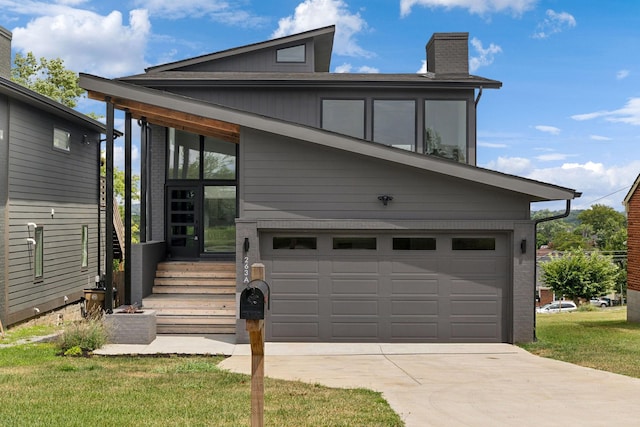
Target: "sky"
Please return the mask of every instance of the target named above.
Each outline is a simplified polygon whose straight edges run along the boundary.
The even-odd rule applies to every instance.
[[[146,67],[197,56],[330,25],[337,25],[331,67],[331,72],[416,73],[425,71],[426,45],[433,32],[469,32],[470,73],[503,82],[502,89],[484,91],[479,102],[477,124],[478,166],[578,190],[583,195],[572,203],[572,209],[587,209],[594,204],[604,204],[623,211],[622,201],[640,172],[640,2],[627,0],[590,1],[578,0],[129,0],[60,0],[54,1],[0,0],[0,24],[13,33],[13,54],[32,52],[38,57],[61,58],[70,70],[112,78],[142,73]],[[104,115],[104,104],[82,99],[77,109]],[[116,165],[123,169],[122,146],[116,146]],[[549,209],[565,208],[563,203],[537,205]],[[135,137],[134,166],[139,159]]]

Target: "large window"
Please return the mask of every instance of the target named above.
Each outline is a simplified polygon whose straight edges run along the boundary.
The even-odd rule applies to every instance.
[[[62,129],[54,128],[53,141],[53,146],[54,148],[66,151],[70,151],[70,133]]]
[[[425,154],[433,155],[461,162],[467,162],[467,105],[466,101],[458,100],[427,100],[425,103],[425,125],[424,134]]]
[[[415,150],[416,120],[416,109],[414,100],[373,100],[373,141],[395,147],[413,151]]]
[[[168,179],[180,180],[184,179],[195,180],[201,179],[216,180],[224,180],[235,179],[236,171],[236,144],[211,137],[203,137],[199,135],[170,128],[168,136],[168,162],[167,169]]]
[[[43,227],[39,226],[35,228],[34,235],[35,239],[34,252],[34,275],[35,279],[41,279],[43,276],[43,264],[44,248]]]
[[[324,99],[322,102],[322,128],[327,130],[363,139],[365,134],[365,103],[363,99],[353,100]]]
[[[235,252],[235,228],[236,206],[236,186],[204,186],[204,207],[203,211],[204,239],[204,252],[208,253],[231,252]]]

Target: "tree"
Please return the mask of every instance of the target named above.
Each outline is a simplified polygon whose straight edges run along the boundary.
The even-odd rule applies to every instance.
[[[14,66],[11,71],[11,77],[12,81],[50,98],[71,108],[75,108],[77,104],[77,99],[84,94],[84,90],[79,86],[79,76],[74,72],[65,68],[63,60],[59,58],[53,59],[40,58],[39,63],[32,52],[28,52],[26,57],[17,52],[14,61]]]
[[[544,282],[557,294],[570,298],[578,305],[580,298],[589,299],[603,295],[614,289],[618,279],[619,267],[613,263],[612,258],[595,251],[588,254],[582,251],[574,251],[561,255],[552,255],[551,260],[540,265]]]
[[[626,240],[626,229],[627,221],[625,215],[615,210],[611,207],[604,205],[595,204],[589,209],[582,211],[578,216],[582,224],[592,234],[588,236],[593,242],[594,246],[602,250],[626,250],[624,243]]]

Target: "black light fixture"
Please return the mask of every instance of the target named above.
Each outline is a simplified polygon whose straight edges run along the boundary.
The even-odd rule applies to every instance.
[[[380,195],[379,197],[378,195],[378,200],[382,201],[383,205],[386,206],[388,205],[388,202],[393,200],[393,197],[390,195]]]
[[[522,239],[520,245],[522,255],[526,253],[526,247],[527,243],[526,239]]]

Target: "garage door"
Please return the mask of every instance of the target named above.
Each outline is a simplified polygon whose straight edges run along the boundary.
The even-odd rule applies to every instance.
[[[508,338],[508,324],[505,319],[508,296],[509,249],[506,235],[472,235],[466,234],[426,235],[356,235],[300,234],[261,234],[261,249],[271,287],[271,307],[267,321],[267,339],[273,341],[310,341],[435,342],[505,342]]]

